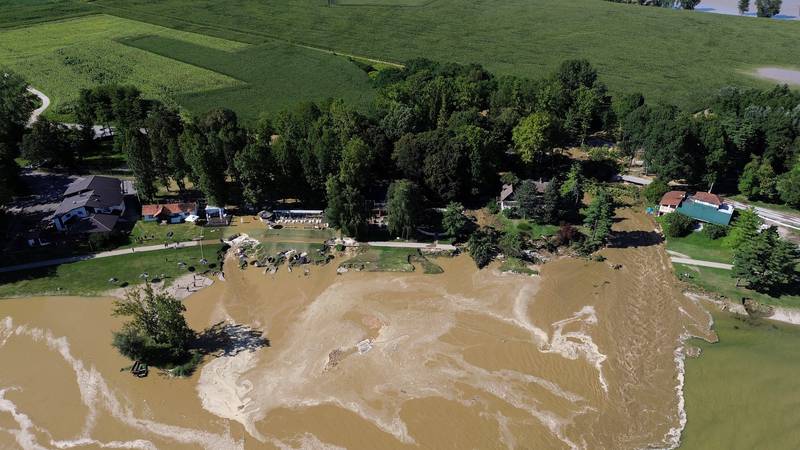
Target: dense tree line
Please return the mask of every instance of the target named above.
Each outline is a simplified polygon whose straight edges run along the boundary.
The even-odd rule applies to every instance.
[[[25,127],[32,112],[35,108],[35,97],[27,91],[27,84],[24,79],[12,72],[0,68],[0,206],[8,201],[19,188],[18,178],[19,168],[15,160],[18,154],[18,147],[23,137]]]
[[[684,111],[672,105],[649,105],[641,95],[627,95],[615,100],[614,108],[619,118],[617,132],[621,148],[629,157],[640,153],[648,170],[664,180],[683,179],[704,189],[713,189],[718,192],[740,192],[754,200],[781,201],[800,207],[797,194],[798,160],[800,153],[800,93],[785,86],[778,86],[770,90],[724,88],[706,102],[707,107],[700,112]]]

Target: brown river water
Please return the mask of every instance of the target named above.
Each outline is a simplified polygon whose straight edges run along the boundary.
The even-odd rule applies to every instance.
[[[111,298],[31,298],[0,301],[0,448],[207,448],[335,448],[366,449],[423,448],[610,448],[675,447],[685,422],[682,395],[683,338],[690,334],[713,339],[708,313],[681,293],[662,245],[653,245],[651,218],[621,209],[617,247],[604,250],[605,263],[566,258],[543,265],[540,278],[501,274],[493,268],[478,271],[468,256],[436,260],[446,271],[439,275],[374,273],[336,274],[336,264],[312,268],[308,277],[299,270],[268,275],[255,268],[242,271],[229,264],[225,279],[185,299],[190,325],[197,330],[227,320],[263,331],[270,345],[210,358],[190,379],[173,379],[153,372],[141,380],[120,369],[131,364],[110,347],[111,331],[121,326],[118,319],[110,318]]]

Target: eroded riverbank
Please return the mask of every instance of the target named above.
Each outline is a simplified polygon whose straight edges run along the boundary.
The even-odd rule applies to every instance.
[[[20,363],[0,366],[0,406],[0,445],[76,447],[81,438],[133,448],[285,448],[335,446],[350,448],[534,447],[539,448],[633,448],[675,445],[685,420],[682,407],[682,339],[691,334],[714,340],[707,312],[680,292],[664,250],[651,235],[652,220],[624,209],[619,220],[617,246],[603,251],[606,263],[564,258],[544,265],[541,278],[501,274],[493,269],[478,271],[468,256],[436,260],[446,271],[441,275],[354,273],[336,276],[335,264],[312,268],[309,277],[298,271],[266,275],[260,270],[227,268],[226,278],[186,299],[190,324],[198,330],[226,320],[260,329],[271,345],[211,359],[188,381],[155,376],[140,380],[118,370],[128,364],[110,348],[110,331],[120,324],[109,318],[110,300],[49,298],[2,301],[0,359]]]

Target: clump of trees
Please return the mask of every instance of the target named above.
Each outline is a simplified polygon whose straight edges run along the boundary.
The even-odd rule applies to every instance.
[[[683,179],[692,184],[721,192],[740,192],[754,200],[795,202],[795,168],[800,149],[800,93],[785,86],[778,86],[770,90],[745,89],[730,87],[722,89],[704,103],[705,108],[699,112],[682,110],[671,105],[648,105],[640,94],[614,98],[618,124],[616,132],[623,153],[628,157],[641,156],[648,171],[663,180]]]
[[[799,281],[796,269],[800,255],[796,244],[781,239],[774,226],[766,229],[740,244],[734,252],[734,261],[733,274],[747,282],[749,288],[762,292],[777,293],[783,288],[793,286]]]
[[[196,334],[189,328],[183,315],[185,307],[181,301],[164,292],[156,292],[150,284],[146,283],[142,288],[130,289],[125,293],[125,298],[114,302],[113,315],[130,318],[119,332],[114,332],[112,345],[125,357],[159,367],[170,367],[186,363],[191,358],[190,346]]]
[[[662,225],[664,233],[667,237],[683,237],[691,233],[695,225],[695,221],[691,218],[679,212],[674,212],[663,216]]]
[[[782,2],[782,0],[756,0],[756,13],[758,17],[772,17],[777,15],[780,13]]]
[[[19,188],[18,178],[19,174],[19,168],[15,160],[18,155],[18,146],[22,139],[25,127],[32,112],[35,108],[35,97],[27,91],[27,83],[23,78],[9,70],[0,68],[0,206],[6,203]]]

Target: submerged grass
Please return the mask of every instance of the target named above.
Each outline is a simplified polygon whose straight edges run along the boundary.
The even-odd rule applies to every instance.
[[[529,268],[527,263],[517,258],[508,258],[502,262],[499,268],[500,272],[507,272],[526,275],[536,275],[539,273],[537,270]]]
[[[359,249],[359,253],[355,256],[343,262],[340,266],[360,270],[372,272],[414,272],[417,264],[425,274],[436,274],[443,273],[443,269],[428,258],[420,253],[417,249],[409,248],[377,247],[370,247],[364,246]]]
[[[788,449],[795,448],[800,440],[800,409],[798,405],[798,388],[797,375],[800,371],[800,327],[776,323],[765,320],[754,322],[737,319],[732,313],[714,311],[713,316],[720,342],[712,344],[697,339],[690,342],[704,350],[699,358],[687,360],[685,394],[688,422],[682,438],[681,449],[726,450],[753,449],[757,448]]]

